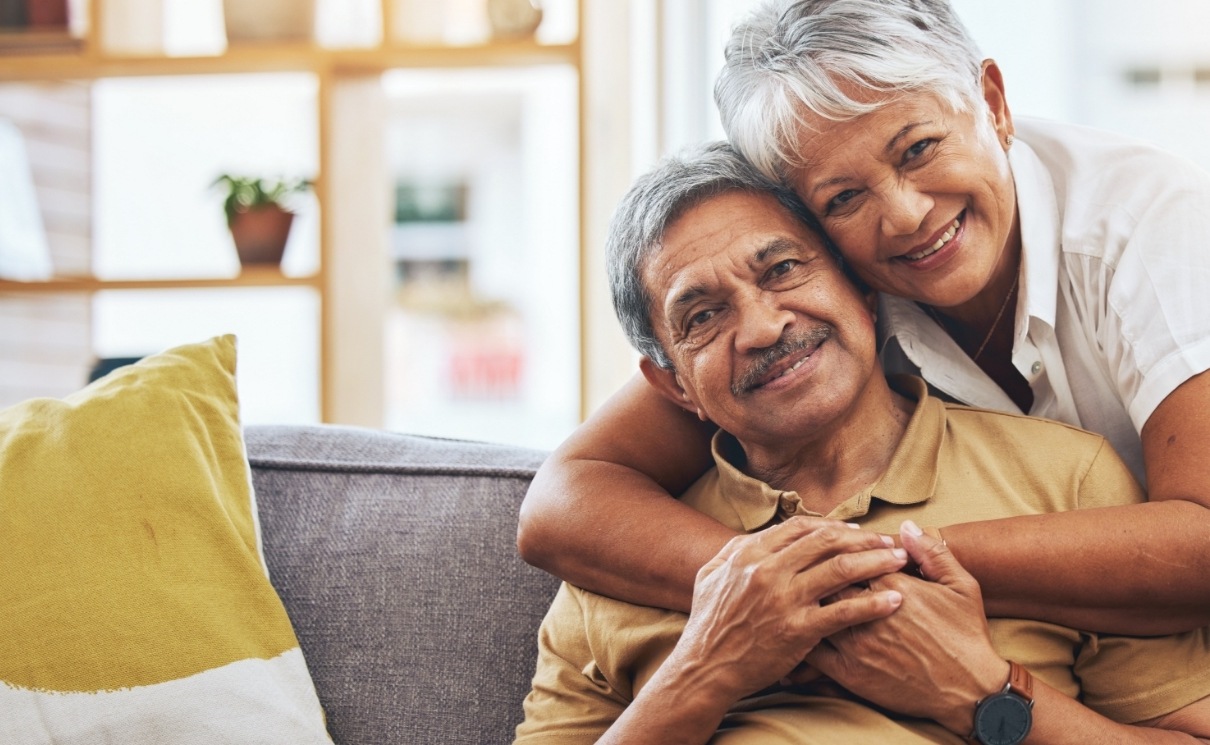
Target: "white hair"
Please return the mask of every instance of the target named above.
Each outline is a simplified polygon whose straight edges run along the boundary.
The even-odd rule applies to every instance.
[[[915,92],[936,93],[957,111],[966,111],[979,104],[982,57],[975,43],[946,0],[769,0],[734,28],[725,50],[725,64],[714,90],[725,131],[735,148],[768,177],[781,180],[803,163],[794,146],[807,124],[807,118],[844,121],[869,113],[900,94]]]

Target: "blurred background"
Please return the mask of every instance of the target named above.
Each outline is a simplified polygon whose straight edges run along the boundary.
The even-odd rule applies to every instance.
[[[710,93],[729,27],[755,0],[133,0],[0,0],[0,407],[34,396],[64,396],[118,363],[215,334],[236,332],[240,340],[239,386],[245,423],[330,422],[551,448],[635,371],[636,359],[615,324],[602,271],[601,242],[610,211],[631,180],[662,154],[721,133]],[[1068,120],[1140,136],[1210,166],[1210,5],[1202,0],[1020,0],[1011,4],[953,0],[972,33],[1003,69],[1013,113]],[[240,261],[223,202],[232,193],[214,181],[222,174],[266,183],[307,181],[278,200],[293,215],[280,261]]]

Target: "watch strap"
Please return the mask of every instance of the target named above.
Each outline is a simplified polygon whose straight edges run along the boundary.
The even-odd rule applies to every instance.
[[[1033,688],[1034,682],[1031,673],[1023,666],[1015,662],[1010,660],[1010,670],[1008,682],[1005,691],[1014,693],[1019,696],[1032,705],[1033,701]]]

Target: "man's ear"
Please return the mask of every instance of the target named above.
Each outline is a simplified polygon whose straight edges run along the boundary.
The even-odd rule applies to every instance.
[[[981,83],[983,98],[987,105],[993,126],[997,132],[1001,145],[1007,149],[1011,144],[1011,138],[1015,131],[1005,92],[1005,87],[1002,74],[994,60],[989,58],[983,61],[982,66]]]
[[[871,289],[865,291],[863,297],[865,304],[871,315],[872,320],[876,323],[877,321],[877,314],[879,303],[879,295],[877,291]]]
[[[690,398],[680,383],[675,371],[661,367],[648,357],[643,355],[640,360],[640,370],[649,384],[663,396],[677,405],[704,420],[705,415]]]

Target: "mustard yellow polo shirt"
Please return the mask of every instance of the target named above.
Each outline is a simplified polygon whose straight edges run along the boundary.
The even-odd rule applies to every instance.
[[[875,485],[843,502],[827,516],[893,534],[904,519],[935,526],[1005,517],[1143,502],[1144,495],[1128,469],[1101,436],[1057,422],[949,404],[928,396],[921,380],[902,376],[892,382],[918,404],[883,478]],[[672,611],[632,605],[563,584],[539,631],[539,657],[533,688],[524,703],[526,719],[517,729],[517,743],[591,743],[601,736],[649,680],[674,647],[688,617]],[[1159,716],[1210,695],[1210,633],[1206,631],[1146,639],[1091,634],[1043,622],[995,618],[989,622],[994,645],[1003,658],[1019,661],[1040,679],[1116,721],[1133,722]],[[805,687],[769,690],[740,701],[725,718],[713,743],[800,743],[850,745],[897,743],[963,743],[963,739],[929,721],[888,716],[855,700],[824,695]],[[739,446],[722,432],[714,440],[715,469],[704,476],[681,499],[736,530],[751,532],[805,511],[797,493],[777,490],[738,471],[727,459]]]

